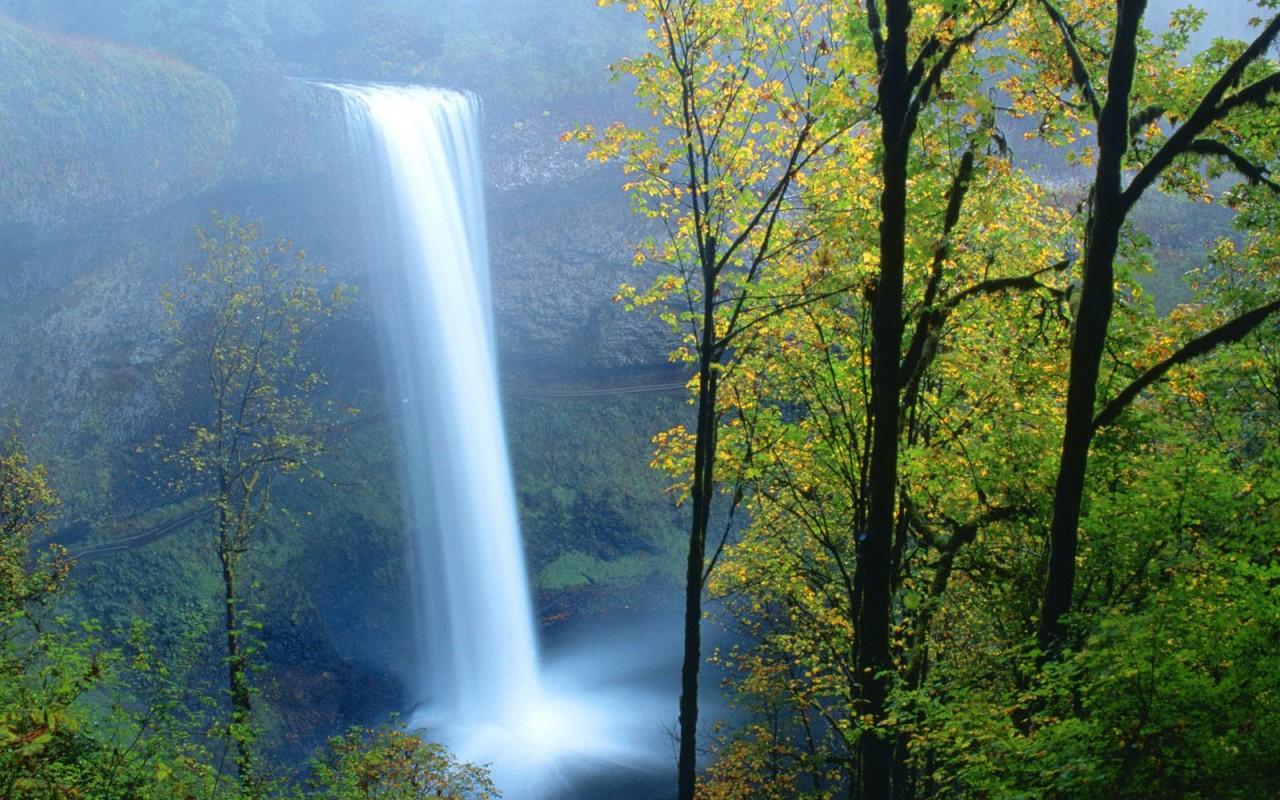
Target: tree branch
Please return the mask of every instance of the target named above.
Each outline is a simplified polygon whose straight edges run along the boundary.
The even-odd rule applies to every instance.
[[[1232,109],[1248,103],[1263,103],[1272,92],[1280,91],[1280,73],[1274,74],[1245,88],[1225,101],[1226,92],[1238,83],[1247,67],[1263,55],[1280,33],[1280,15],[1276,15],[1259,35],[1232,63],[1203,97],[1186,122],[1173,132],[1156,153],[1140,170],[1122,196],[1122,210],[1127,213],[1147,189],[1177,157],[1191,151],[1191,146],[1212,123],[1222,118]]]
[[[923,375],[937,352],[937,340],[940,330],[950,313],[966,299],[985,294],[997,294],[1010,291],[1032,291],[1042,288],[1059,297],[1064,292],[1040,282],[1037,278],[1045,273],[1065,270],[1071,263],[1068,258],[1029,274],[1023,276],[987,280],[971,286],[932,309],[928,309],[923,313],[901,371],[903,378],[903,398],[900,411],[905,410],[915,399]]]
[[[933,328],[933,317],[928,310],[934,305],[941,282],[943,265],[951,250],[950,241],[951,233],[958,222],[961,209],[972,178],[974,163],[974,151],[970,149],[963,154],[959,168],[953,179],[948,195],[948,205],[945,213],[942,237],[934,253],[929,282],[926,289],[922,305],[925,311],[920,317],[903,363],[903,375],[912,376],[924,350],[925,342]],[[910,404],[904,401],[904,407]]]
[[[933,605],[946,592],[957,555],[962,548],[975,541],[980,528],[1001,521],[1027,515],[1027,509],[1016,507],[1002,507],[989,509],[975,520],[963,523],[947,518],[946,522],[953,532],[944,541],[930,528],[927,522],[908,505],[908,518],[911,525],[927,541],[941,551],[935,566],[935,573],[929,587],[926,603],[922,605],[915,621],[907,673],[907,685],[912,688],[918,688],[923,678],[928,649],[930,627],[934,613]]]
[[[1076,44],[1075,30],[1050,0],[1041,0],[1041,4],[1052,21],[1060,31],[1065,49],[1071,62],[1073,80],[1080,88],[1089,104],[1095,121],[1101,119],[1102,107],[1094,88],[1092,79],[1085,62]]]
[[[903,90],[908,93],[913,92],[920,84],[924,76],[926,63],[937,54],[942,45],[941,41],[935,33],[928,38],[924,43],[908,71]],[[954,16],[950,13],[945,13],[939,21],[939,26],[950,20],[954,20]]]
[[[1222,101],[1220,108],[1224,115],[1242,106],[1253,105],[1264,107],[1270,104],[1270,95],[1280,92],[1280,72],[1272,74],[1249,85]]]
[[[939,40],[935,36],[925,45],[912,68],[904,90],[915,93],[909,104],[900,136],[907,141],[914,131],[920,112],[930,101],[933,91],[937,89],[955,57],[962,47],[972,44],[981,33],[1002,21],[1010,14],[1014,6],[1013,2],[1006,2],[988,17],[975,24],[968,32],[953,39],[922,81],[920,73],[924,63],[940,47]]]
[[[1173,367],[1207,354],[1219,346],[1240,341],[1270,316],[1280,310],[1280,298],[1242,315],[1190,341],[1172,355],[1150,368],[1121,391],[1094,419],[1093,426],[1095,430],[1111,425],[1142,391],[1160,379]]]
[[[1037,280],[1040,276],[1050,272],[1061,272],[1071,265],[1071,259],[1064,259],[1027,275],[1007,278],[992,279],[975,284],[949,299],[942,307],[947,311],[954,310],[961,302],[974,296],[985,294],[995,294],[1015,290],[1031,291],[1037,289],[1046,289],[1056,296],[1061,296],[1062,291],[1044,284]]]
[[[1217,156],[1227,160],[1238,173],[1243,176],[1252,184],[1265,186],[1280,195],[1280,185],[1269,178],[1269,170],[1260,164],[1256,164],[1240,153],[1226,144],[1217,140],[1200,138],[1193,141],[1187,151],[1203,155]]]
[[[878,74],[882,74],[884,70],[884,40],[881,28],[881,18],[879,12],[877,0],[866,0],[867,23],[876,57]]]
[[[1155,121],[1165,114],[1166,110],[1162,105],[1149,105],[1133,113],[1130,118],[1129,123],[1129,135],[1131,139],[1137,135],[1143,128]]]

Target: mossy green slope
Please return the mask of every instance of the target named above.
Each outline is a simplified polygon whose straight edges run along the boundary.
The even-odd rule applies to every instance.
[[[0,16],[0,158],[4,180],[0,182],[0,224],[29,226],[38,232],[84,221],[108,207],[138,213],[209,188],[223,173],[235,132],[236,109],[231,93],[222,82],[179,61],[150,52],[92,40],[46,34]]]

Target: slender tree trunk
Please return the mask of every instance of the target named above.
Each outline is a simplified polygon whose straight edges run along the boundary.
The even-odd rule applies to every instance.
[[[890,641],[891,575],[898,458],[900,362],[903,331],[902,308],[905,255],[907,156],[909,151],[907,69],[907,35],[912,13],[909,0],[890,0],[886,5],[887,31],[879,97],[882,120],[883,176],[884,186],[881,198],[880,265],[872,323],[872,410],[874,414],[868,488],[868,523],[859,536],[857,571],[861,574],[862,597],[859,618],[857,675],[862,687],[859,714],[877,724],[885,715],[888,685],[883,673],[890,668]],[[891,738],[873,730],[864,730],[859,740],[859,779],[861,800],[888,800],[892,795],[894,748]]]
[[[253,784],[253,757],[248,729],[251,713],[251,696],[248,683],[247,660],[241,641],[241,623],[238,613],[238,603],[236,565],[237,556],[232,539],[231,529],[234,524],[227,509],[227,499],[225,490],[219,504],[219,521],[220,535],[218,552],[221,564],[224,589],[225,630],[227,642],[227,670],[231,712],[230,717],[230,735],[236,751],[235,762],[239,774],[246,787],[251,789]]]
[[[240,626],[237,610],[236,582],[235,567],[227,554],[222,559],[228,654],[227,662],[231,704],[232,737],[236,748],[236,764],[241,778],[248,784],[252,779],[252,755],[246,727],[250,722],[251,700],[247,677],[247,661],[240,642]]]
[[[1072,339],[1063,442],[1055,490],[1046,580],[1043,593],[1037,641],[1043,658],[1052,658],[1063,644],[1062,618],[1070,611],[1074,589],[1079,523],[1083,501],[1088,455],[1094,429],[1093,423],[1098,381],[1114,300],[1114,262],[1127,209],[1122,196],[1123,159],[1128,147],[1129,105],[1137,55],[1136,36],[1147,0],[1121,0],[1108,75],[1108,94],[1098,126],[1099,156],[1086,236],[1082,291]]]
[[[718,346],[715,340],[714,321],[714,279],[704,281],[703,328],[699,354],[698,418],[695,434],[695,461],[691,493],[692,513],[687,564],[684,627],[684,646],[679,721],[678,800],[693,800],[696,783],[696,746],[698,711],[698,678],[701,660],[701,636],[702,598],[706,545],[714,487],[714,470],[717,426]]]

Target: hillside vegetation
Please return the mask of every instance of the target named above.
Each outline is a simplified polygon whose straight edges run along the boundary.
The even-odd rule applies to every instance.
[[[0,221],[44,228],[75,222],[106,206],[130,208],[134,214],[209,188],[223,173],[235,131],[236,107],[225,84],[177,60],[141,50],[93,40],[45,34],[0,16],[0,120],[0,151],[4,152],[5,179],[0,188]]]

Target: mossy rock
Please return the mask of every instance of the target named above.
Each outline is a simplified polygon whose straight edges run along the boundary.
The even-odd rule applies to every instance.
[[[4,154],[4,179],[0,184],[0,228],[28,228],[37,234],[94,219],[110,209],[114,216],[133,216],[214,186],[225,170],[236,131],[236,104],[224,83],[179,61],[151,52],[78,37],[47,34],[0,16],[0,137],[0,153]]]

